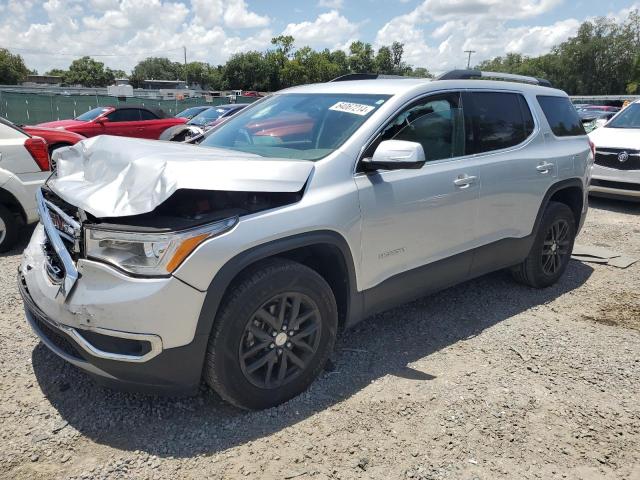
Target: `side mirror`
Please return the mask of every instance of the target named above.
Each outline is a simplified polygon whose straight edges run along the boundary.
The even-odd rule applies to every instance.
[[[422,167],[426,160],[423,148],[420,143],[400,140],[387,140],[380,143],[376,149],[372,158],[362,160],[366,170],[377,170],[418,169]]]
[[[108,123],[109,121],[108,117],[100,117],[96,119],[96,122],[101,124]]]

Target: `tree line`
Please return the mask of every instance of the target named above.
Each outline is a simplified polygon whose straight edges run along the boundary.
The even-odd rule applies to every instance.
[[[576,35],[554,47],[548,54],[532,57],[511,53],[482,62],[476,68],[488,71],[503,72],[547,78],[554,86],[574,95],[636,94],[640,92],[640,15],[638,10],[633,10],[628,17],[620,22],[604,17],[582,23]]]
[[[130,83],[135,87],[141,87],[144,79],[169,80],[183,80],[210,90],[242,89],[247,90],[270,91],[301,84],[326,81],[348,73],[376,73],[423,77],[432,76],[426,68],[415,68],[403,61],[404,45],[398,42],[375,49],[368,43],[357,41],[351,44],[348,51],[326,49],[318,51],[306,46],[296,49],[292,36],[279,36],[272,39],[272,47],[264,52],[250,51],[232,55],[224,65],[213,65],[203,62],[192,62],[184,64],[160,57],[150,57],[138,63],[128,76]],[[485,61],[474,67],[482,70],[520,74],[547,78],[556,86],[574,95],[585,94],[611,94],[640,93],[640,13],[635,9],[622,21],[604,17],[583,22],[576,35],[554,47],[549,53],[534,58],[511,52]],[[127,76],[124,71],[111,69],[88,56],[72,61],[66,70],[51,70],[46,74],[61,75],[64,84],[102,87],[113,83],[114,79]],[[0,84],[16,84],[24,80],[30,72],[20,56],[0,47]]]
[[[294,38],[290,36],[279,36],[272,39],[273,48],[264,52],[250,51],[232,55],[224,65],[212,65],[205,62],[191,62],[184,64],[161,57],[150,57],[138,63],[128,76],[123,71],[110,69],[102,63],[87,56],[74,60],[66,70],[56,69],[48,71],[46,75],[61,76],[64,84],[91,87],[102,87],[112,84],[116,78],[127,78],[135,88],[141,87],[144,80],[184,80],[190,85],[195,84],[209,90],[241,89],[245,90],[274,91],[291,86],[314,82],[324,82],[348,73],[374,73],[431,77],[430,73],[424,68],[414,68],[403,61],[404,45],[396,41],[391,46],[382,46],[376,51],[371,44],[358,41],[352,43],[348,53],[341,50],[314,50],[307,46],[298,49],[294,49]],[[33,72],[28,69],[20,55],[14,55],[6,49],[0,49],[0,84],[16,84],[25,80],[26,76]]]

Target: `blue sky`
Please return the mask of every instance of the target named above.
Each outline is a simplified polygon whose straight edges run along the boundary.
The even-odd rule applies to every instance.
[[[55,67],[65,68],[75,56],[90,54],[111,67],[128,71],[140,60],[150,55],[165,56],[181,62],[183,45],[187,46],[189,59],[221,64],[233,53],[254,49],[266,50],[273,35],[292,34],[298,47],[309,45],[315,48],[347,49],[349,44],[356,39],[367,41],[377,47],[397,40],[405,44],[405,59],[414,66],[423,66],[436,73],[452,68],[465,66],[467,49],[475,49],[474,62],[511,52],[537,56],[574,34],[582,21],[598,16],[609,15],[622,21],[632,8],[638,8],[640,1],[548,0],[398,0],[394,2],[378,0],[90,0],[0,0],[0,46],[22,54],[29,66],[43,72]]]

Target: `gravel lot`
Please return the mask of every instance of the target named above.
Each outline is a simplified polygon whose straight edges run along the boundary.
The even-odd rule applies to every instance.
[[[273,410],[249,413],[230,408],[205,388],[194,398],[172,399],[120,393],[95,386],[86,375],[61,361],[40,344],[25,322],[14,276],[21,257],[17,251],[0,257],[0,477],[13,479],[64,478],[164,478],[405,479],[496,479],[501,478],[640,479],[640,262],[626,269],[572,261],[564,279],[554,287],[539,292],[514,284],[505,273],[492,274],[371,318],[340,338],[332,365],[307,393]],[[595,199],[578,244],[610,247],[628,254],[640,255],[640,205]]]

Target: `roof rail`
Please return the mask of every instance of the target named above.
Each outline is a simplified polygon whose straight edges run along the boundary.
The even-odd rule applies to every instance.
[[[361,80],[386,79],[396,79],[411,78],[398,75],[390,75],[374,73],[351,73],[340,76],[328,81],[331,82]]]
[[[436,78],[436,80],[470,79],[479,78],[489,78],[526,83],[548,87],[552,87],[551,82],[545,79],[535,77],[497,72],[487,72],[478,70],[462,69],[457,70],[453,70],[445,73]]]

